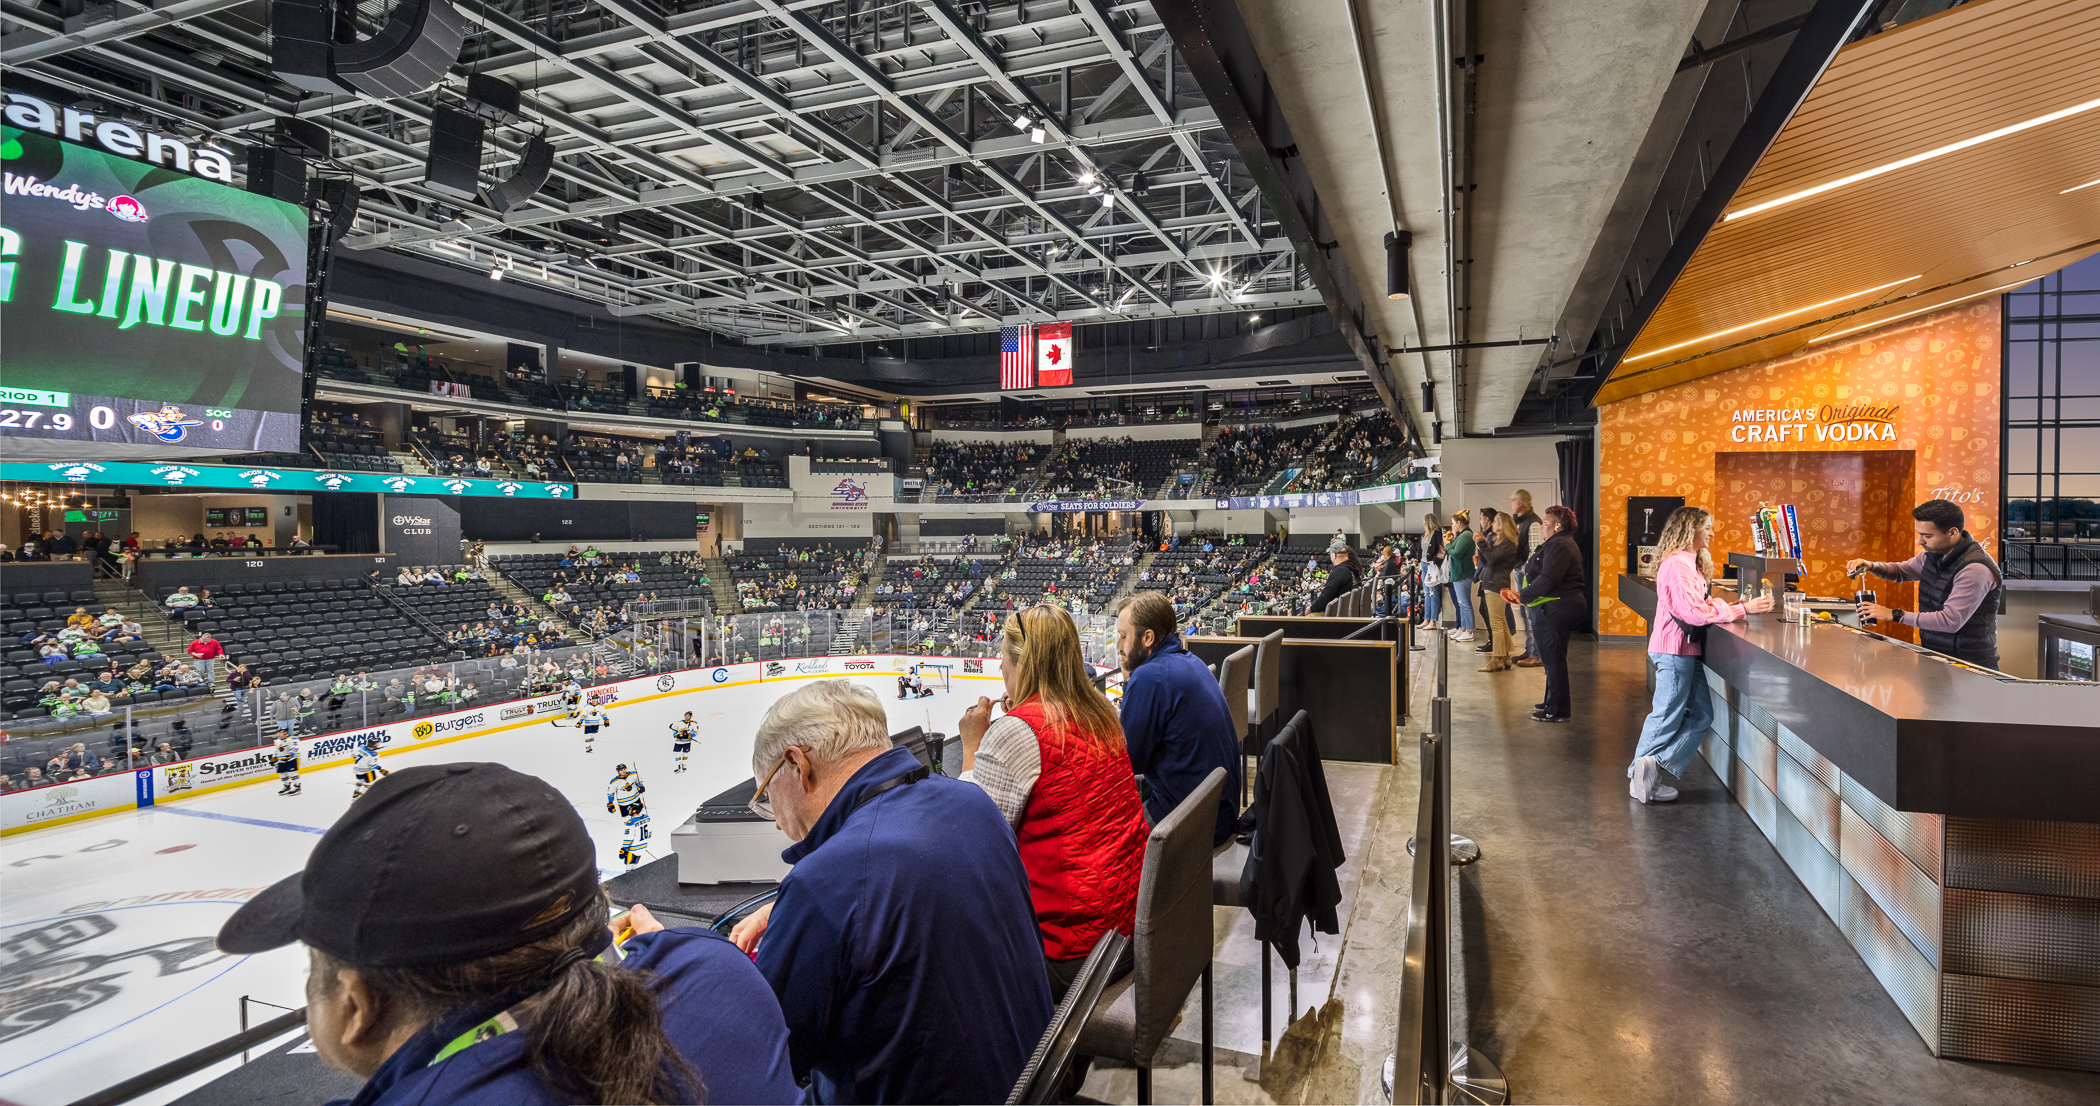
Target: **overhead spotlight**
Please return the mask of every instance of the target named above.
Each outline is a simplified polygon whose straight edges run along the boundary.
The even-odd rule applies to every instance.
[[[1114,193],[1110,192],[1103,192],[1100,196],[1101,205],[1105,208],[1112,207],[1114,202]]]
[[[1098,195],[1104,191],[1103,185],[1095,184],[1088,189],[1088,194],[1093,195]]]
[[[1258,324],[1261,320],[1261,316],[1258,314],[1252,314],[1248,316],[1248,322],[1251,324]]]
[[[502,281],[505,272],[501,266],[491,267],[489,274],[489,278],[493,281]]]
[[[1089,185],[1094,183],[1094,174],[1089,170],[1081,173],[1077,178],[1077,182],[1082,185]],[[1093,190],[1098,191],[1098,185]]]
[[[1029,135],[1031,142],[1035,144],[1043,144],[1046,140],[1046,133],[1044,128],[1039,125],[1030,130]]]
[[[1406,300],[1409,296],[1409,282],[1408,257],[1413,235],[1408,231],[1389,232],[1385,237],[1386,259],[1386,297],[1391,300]]]
[[[1012,125],[1018,130],[1028,130],[1033,124],[1032,118],[1025,112],[1021,112],[1016,115],[1012,121]]]
[[[1149,181],[1145,173],[1141,171],[1133,174],[1129,190],[1134,195],[1142,197],[1149,194]]]

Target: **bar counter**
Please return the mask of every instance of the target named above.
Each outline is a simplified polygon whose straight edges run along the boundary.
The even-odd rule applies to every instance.
[[[2100,684],[2016,681],[1847,625],[1788,625],[1774,612],[1709,629],[1704,655],[1715,720],[1701,751],[1714,772],[1857,951],[1930,1048],[1939,1056],[2100,1071]],[[1650,580],[1621,574],[1618,599],[1652,621],[1656,598]]]

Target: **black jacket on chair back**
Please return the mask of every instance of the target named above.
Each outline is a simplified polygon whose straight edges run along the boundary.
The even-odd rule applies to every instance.
[[[1242,837],[1250,847],[1241,882],[1245,903],[1256,920],[1256,937],[1275,946],[1287,967],[1294,970],[1301,961],[1297,937],[1302,919],[1310,918],[1315,932],[1339,934],[1337,910],[1341,895],[1336,871],[1345,858],[1308,712],[1301,710],[1265,748],[1256,777],[1253,804],[1241,821]]]

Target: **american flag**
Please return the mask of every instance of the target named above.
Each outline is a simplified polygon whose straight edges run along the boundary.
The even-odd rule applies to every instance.
[[[1034,328],[1031,323],[1002,327],[1000,333],[1000,389],[1005,390],[1025,390],[1035,387],[1036,356],[1034,346]]]

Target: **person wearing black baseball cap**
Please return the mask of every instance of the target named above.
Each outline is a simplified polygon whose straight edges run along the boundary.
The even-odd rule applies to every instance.
[[[234,913],[216,938],[221,952],[251,955],[300,941],[309,947],[307,1028],[324,1062],[367,1080],[353,1106],[443,1102],[460,1106],[569,1103],[796,1102],[803,1096],[792,1076],[784,1019],[771,987],[733,943],[706,930],[665,929],[640,906],[624,917],[620,944],[608,924],[609,902],[598,880],[596,849],[572,804],[543,780],[489,762],[408,767],[382,779],[323,835],[303,871],[276,883]]]

